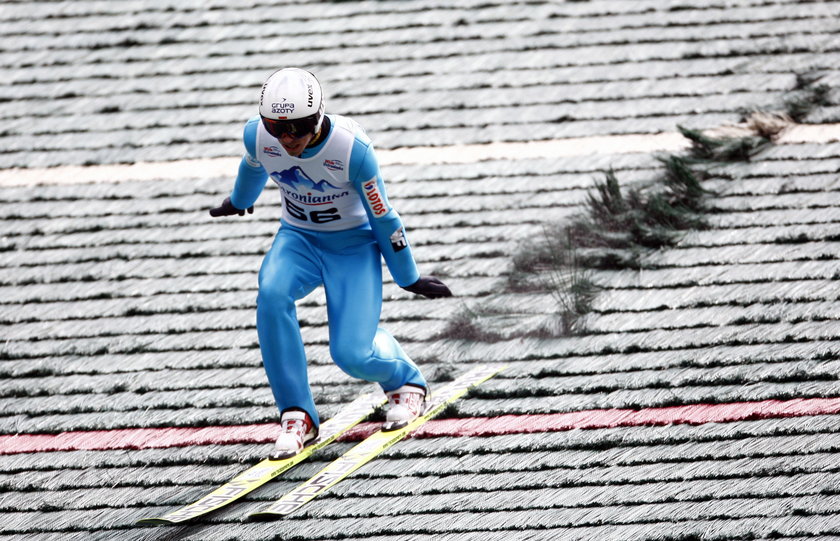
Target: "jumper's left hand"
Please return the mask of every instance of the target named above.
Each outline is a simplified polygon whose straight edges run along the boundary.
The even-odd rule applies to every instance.
[[[446,285],[436,277],[431,276],[429,277],[421,277],[414,283],[403,288],[408,291],[417,294],[422,295],[428,298],[452,297],[452,293]]]

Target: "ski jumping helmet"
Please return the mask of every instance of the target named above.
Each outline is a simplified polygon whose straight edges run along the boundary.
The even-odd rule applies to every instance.
[[[286,133],[299,137],[309,133],[317,134],[321,127],[324,114],[324,97],[320,84],[313,74],[305,70],[297,68],[283,68],[270,75],[263,85],[260,97],[259,110],[262,122],[269,134],[279,139],[281,135]]]

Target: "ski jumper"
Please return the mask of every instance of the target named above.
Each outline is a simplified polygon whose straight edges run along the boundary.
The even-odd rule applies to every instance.
[[[420,278],[399,214],[390,206],[372,143],[361,127],[350,119],[337,115],[327,115],[322,130],[330,129],[326,138],[314,148],[308,148],[298,157],[291,156],[264,128],[258,116],[249,120],[244,129],[245,152],[230,200],[236,208],[245,209],[255,204],[269,177],[280,187],[282,203],[281,226],[260,268],[257,304],[257,328],[264,367],[279,410],[300,409],[307,412],[317,427],[319,420],[308,381],[306,357],[294,303],[322,284],[325,288],[331,357],[338,367],[351,376],[379,384],[386,393],[407,384],[427,387],[423,375],[394,338],[379,326],[382,297],[382,256],[398,286],[409,286]]]

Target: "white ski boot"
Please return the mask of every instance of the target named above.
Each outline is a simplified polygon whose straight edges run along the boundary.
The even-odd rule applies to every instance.
[[[270,460],[279,460],[289,458],[298,454],[308,444],[314,441],[317,437],[317,432],[311,419],[307,413],[297,410],[291,410],[283,413],[281,419],[282,431],[275,444],[274,450],[270,455]]]
[[[389,404],[385,422],[382,427],[382,431],[391,431],[398,430],[406,426],[423,413],[426,405],[426,390],[420,387],[409,385],[405,385],[393,391],[386,392]]]

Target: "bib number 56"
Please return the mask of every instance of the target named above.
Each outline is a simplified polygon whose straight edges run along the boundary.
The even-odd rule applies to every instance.
[[[287,198],[285,198],[286,209],[291,216],[301,221],[309,221],[316,224],[321,224],[342,219],[338,213],[338,209],[333,207],[325,210],[315,210],[307,212],[304,208],[294,203]]]

